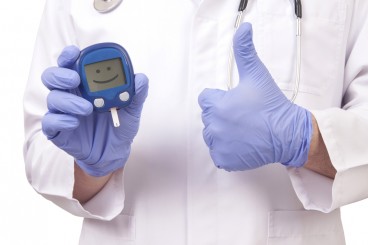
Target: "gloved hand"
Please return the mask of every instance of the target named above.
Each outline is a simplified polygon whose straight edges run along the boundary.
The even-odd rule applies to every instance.
[[[254,169],[270,163],[279,162],[287,166],[300,167],[306,162],[310,146],[312,131],[312,125],[311,112],[289,101],[279,88],[264,65],[258,57],[252,41],[252,26],[248,23],[243,23],[236,33],[233,40],[234,53],[239,73],[239,86],[229,91],[206,89],[199,95],[199,103],[202,109],[202,119],[204,124],[203,137],[210,150],[210,154],[216,166],[230,171]]]
[[[77,72],[67,68],[72,66],[77,59],[80,52],[78,48],[74,46],[68,46],[62,52],[58,59],[58,63],[59,67],[51,67],[45,70],[42,75],[42,80],[45,86],[51,90],[47,98],[47,105],[49,110],[44,117],[42,121],[42,129],[44,134],[57,146],[75,158],[76,163],[88,174],[94,176],[104,176],[124,166],[129,156],[132,142],[138,131],[142,108],[148,92],[148,80],[146,76],[142,74],[135,74],[135,95],[130,105],[117,111],[121,123],[120,127],[114,128],[110,112],[93,112],[93,107],[91,103],[83,98],[69,92],[78,87],[80,82],[80,78]]]

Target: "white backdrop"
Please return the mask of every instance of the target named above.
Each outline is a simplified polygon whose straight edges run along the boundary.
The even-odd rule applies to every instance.
[[[0,138],[1,142],[0,161],[0,169],[2,176],[0,183],[0,193],[2,197],[0,203],[0,244],[5,245],[51,245],[69,245],[78,244],[79,235],[82,220],[69,214],[40,196],[31,188],[26,179],[22,154],[23,130],[22,96],[29,70],[34,43],[40,18],[45,0],[19,0],[9,2],[9,6],[3,4],[0,19],[0,69],[2,76],[2,95],[0,99],[2,106],[0,110]],[[368,245],[368,200],[348,206],[342,209],[347,245]]]

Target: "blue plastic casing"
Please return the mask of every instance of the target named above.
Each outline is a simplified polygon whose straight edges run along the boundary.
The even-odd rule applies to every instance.
[[[134,79],[134,73],[131,61],[127,52],[123,47],[115,43],[100,43],[88,47],[82,50],[78,59],[75,64],[74,69],[79,73],[81,80],[79,87],[79,91],[82,97],[86,99],[92,103],[95,111],[102,112],[108,111],[112,108],[121,108],[129,105],[131,102],[135,92]],[[90,65],[101,64],[104,62],[111,60],[116,60],[120,58],[122,70],[119,74],[123,74],[124,78],[125,84],[121,84],[105,89],[91,89],[90,83],[88,83],[86,71],[86,66]],[[125,101],[120,100],[120,95],[125,92],[129,94],[129,99]],[[95,103],[96,99],[101,101],[101,98],[103,101],[103,106],[96,106]],[[113,77],[109,81],[115,79]],[[105,81],[102,83],[109,83]]]

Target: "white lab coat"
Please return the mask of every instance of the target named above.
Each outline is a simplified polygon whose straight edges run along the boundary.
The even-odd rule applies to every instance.
[[[24,150],[27,176],[34,189],[48,199],[73,214],[85,217],[80,244],[110,244],[138,245],[157,244],[194,245],[217,244],[225,245],[290,244],[326,244],[336,245],[345,243],[338,207],[368,197],[368,153],[367,149],[368,129],[368,26],[367,22],[368,4],[367,0],[303,0],[302,63],[300,91],[296,103],[311,110],[315,116],[337,174],[334,181],[305,169],[287,169],[280,164],[272,164],[252,171],[228,172],[215,168],[202,137],[202,125],[197,97],[205,87],[226,89],[228,54],[239,0],[125,0],[113,13],[99,14],[93,9],[93,0],[48,0],[39,31],[30,75],[24,98],[26,140]],[[83,206],[72,197],[73,183],[73,158],[57,148],[42,134],[40,121],[46,110],[46,97],[49,91],[41,84],[40,75],[44,69],[56,63],[57,56],[64,46],[74,44],[82,48],[92,44],[105,41],[121,43],[131,55],[135,71],[146,73],[150,79],[149,95],[145,104],[140,129],[132,147],[132,152],[124,171],[118,171],[100,193]],[[253,23],[255,45],[258,53],[283,91],[290,97],[294,82],[295,24],[292,1],[251,0],[248,5],[244,21]]]

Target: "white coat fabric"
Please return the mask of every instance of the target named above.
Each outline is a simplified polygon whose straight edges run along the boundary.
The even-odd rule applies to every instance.
[[[74,215],[85,217],[79,244],[164,245],[252,245],[345,244],[339,207],[366,198],[368,194],[368,153],[367,149],[368,129],[368,0],[303,0],[302,63],[300,91],[296,103],[312,111],[316,119],[333,164],[337,171],[336,179],[332,180],[305,169],[288,169],[277,163],[254,170],[241,172],[227,172],[215,168],[202,137],[201,111],[197,102],[198,95],[205,88],[226,88],[228,54],[239,0],[124,0],[118,8],[110,13],[100,14],[93,9],[93,0],[48,0],[39,30],[29,79],[24,99],[26,141],[24,147],[24,153],[28,180],[37,192]],[[73,159],[46,139],[41,130],[41,119],[47,110],[46,101],[48,91],[42,84],[40,77],[45,68],[56,65],[57,56],[65,46],[74,44],[82,48],[100,42],[116,42],[125,47],[131,56],[135,71],[146,73],[150,80],[149,94],[144,106],[140,130],[132,146],[132,152],[124,171],[119,170],[102,190],[84,206],[72,197],[74,179]],[[244,20],[253,24],[255,46],[259,55],[282,90],[290,97],[294,86],[295,60],[295,20],[293,0],[250,0]]]

